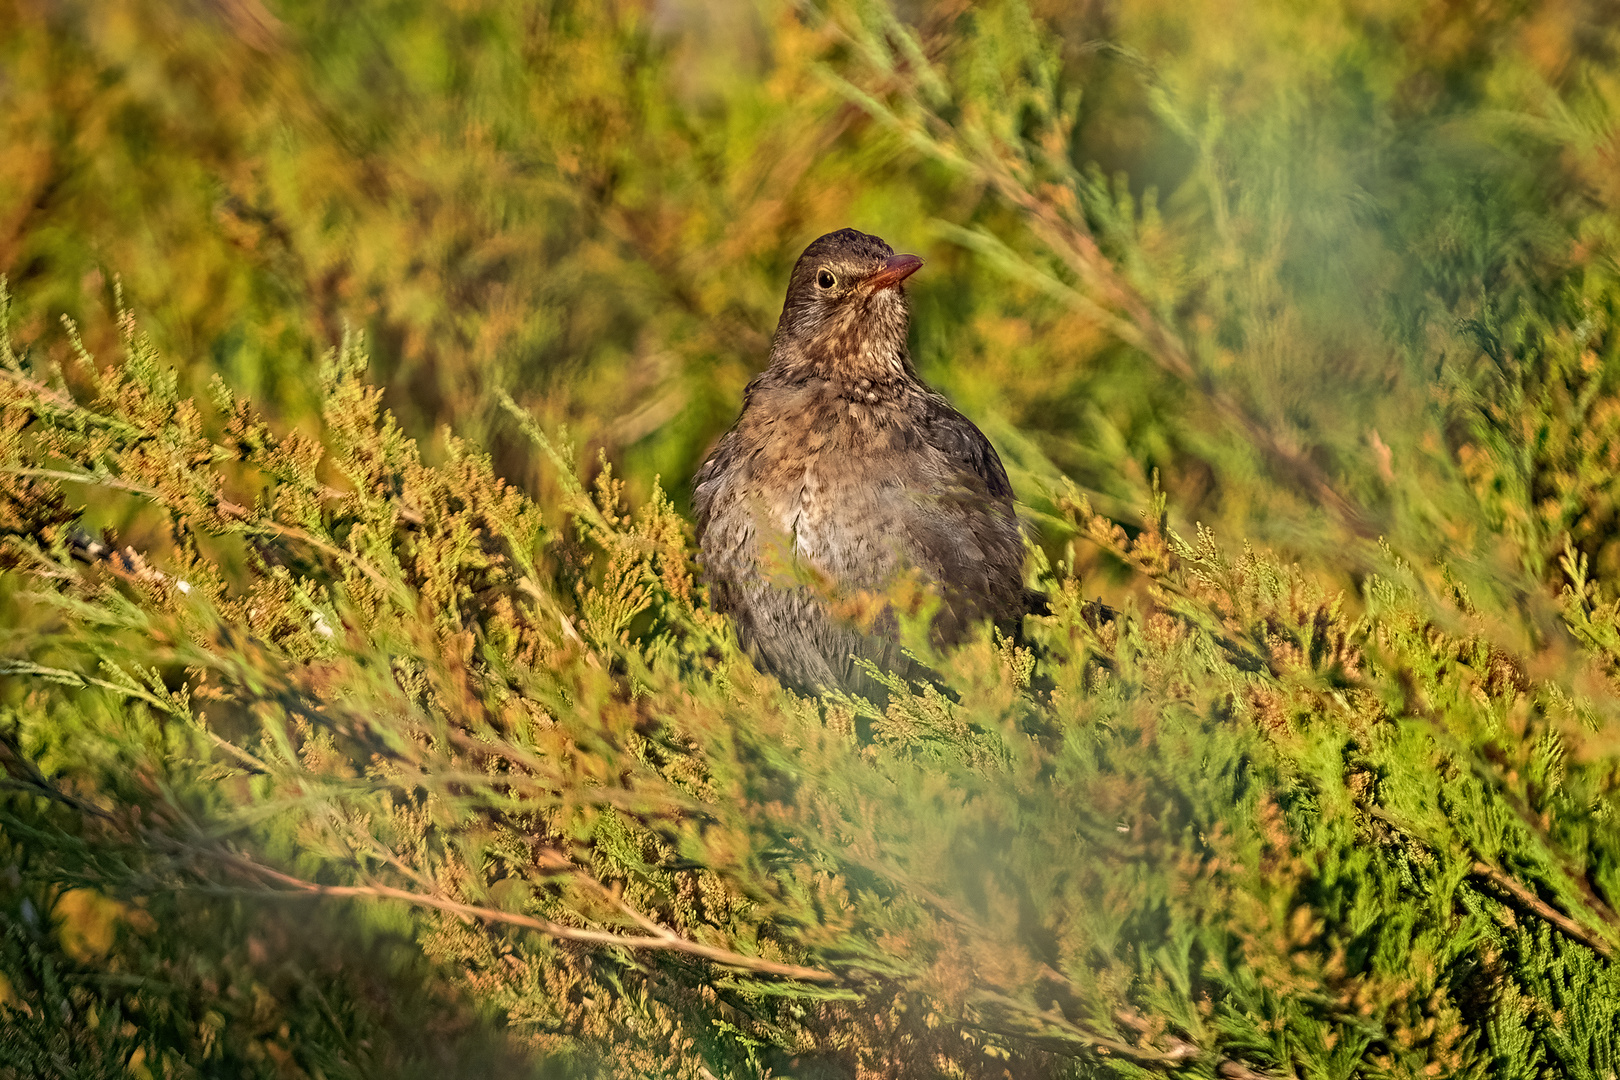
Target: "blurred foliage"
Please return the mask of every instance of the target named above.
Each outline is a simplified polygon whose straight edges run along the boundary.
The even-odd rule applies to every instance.
[[[611,1074],[625,1076],[1613,1076],[1620,1058],[1620,835],[1615,826],[1620,706],[1620,234],[1620,15],[1605,3],[1049,4],[540,4],[0,3],[0,261],[15,293],[0,373],[0,1076]],[[942,659],[951,690],[895,685],[889,703],[795,697],[752,670],[706,602],[688,545],[684,483],[764,357],[787,269],[808,239],[852,224],[928,259],[912,290],[917,362],[1001,447],[1032,526],[1031,577],[1053,600],[1019,647],[987,636]]]

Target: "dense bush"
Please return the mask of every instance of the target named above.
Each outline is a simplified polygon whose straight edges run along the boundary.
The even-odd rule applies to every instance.
[[[739,74],[703,62],[697,8],[378,5],[348,18],[241,2],[201,11],[16,7],[1,93],[11,140],[0,248],[21,288],[0,359],[0,1025],[0,1074],[77,1076],[567,1074],[645,1076],[1613,1076],[1620,1060],[1620,832],[1615,828],[1620,612],[1616,125],[1614,38],[1578,5],[1265,7],[1186,14],[1147,2],[1077,15],[1017,5],[769,9],[730,28]],[[682,515],[687,474],[763,351],[786,266],[806,234],[857,223],[932,257],[914,292],[918,358],[1003,447],[1030,519],[1030,579],[1051,601],[1015,644],[990,633],[932,664],[948,686],[892,685],[888,703],[796,697],[753,669],[705,601]],[[99,314],[88,268],[124,273],[144,331],[111,285]],[[316,361],[346,315],[370,327]],[[54,335],[42,313],[67,309],[87,327]]]

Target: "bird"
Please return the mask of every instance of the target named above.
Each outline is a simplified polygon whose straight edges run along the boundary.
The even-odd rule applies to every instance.
[[[887,689],[865,665],[912,680],[935,675],[902,648],[890,591],[905,577],[939,598],[928,632],[938,648],[959,644],[985,619],[1011,632],[1028,608],[1023,572],[1025,546],[1006,470],[987,436],[917,375],[907,348],[911,312],[903,284],[924,264],[917,255],[899,254],[877,236],[846,227],[813,240],[794,265],[766,367],[747,385],[736,423],[720,437],[692,480],[699,559],[714,608],[730,615],[740,643],[757,665],[801,692],[841,691],[886,701]]]

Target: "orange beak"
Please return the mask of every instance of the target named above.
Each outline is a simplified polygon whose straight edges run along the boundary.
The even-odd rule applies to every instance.
[[[923,261],[915,255],[901,254],[892,257],[885,261],[884,267],[867,278],[865,283],[871,291],[897,286],[923,265]]]

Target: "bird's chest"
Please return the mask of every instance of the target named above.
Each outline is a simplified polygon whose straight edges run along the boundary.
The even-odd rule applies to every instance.
[[[927,448],[901,408],[889,403],[822,397],[806,402],[794,423],[780,424],[756,460],[755,482],[762,498],[763,526],[788,543],[795,558],[846,580],[861,581],[878,578],[896,565],[905,531],[905,521],[916,488],[927,468]]]

